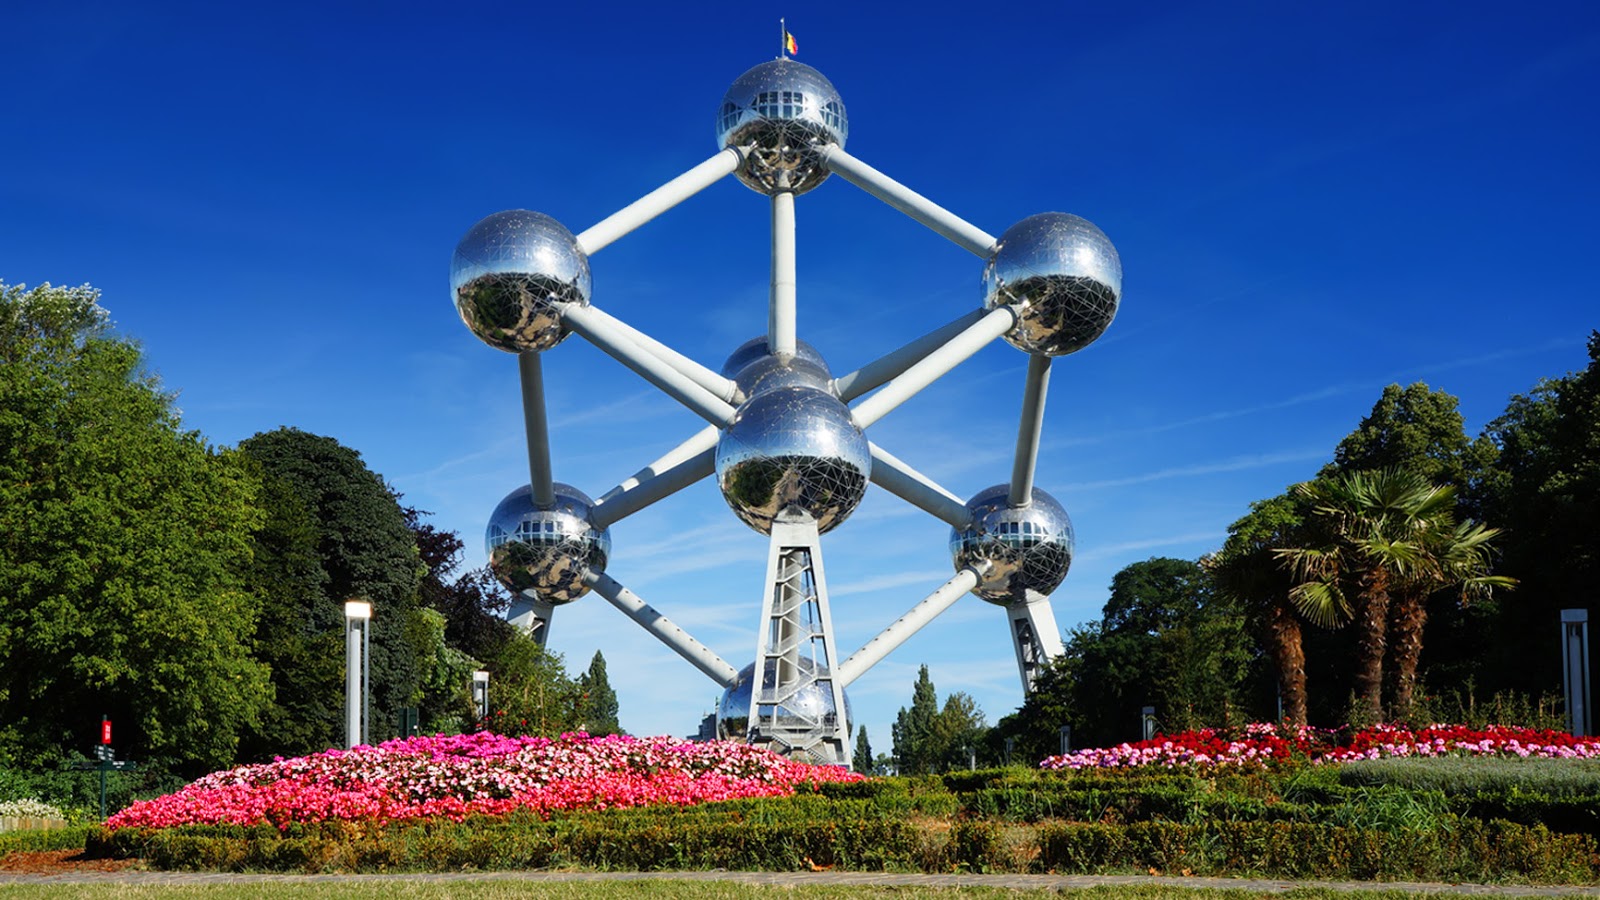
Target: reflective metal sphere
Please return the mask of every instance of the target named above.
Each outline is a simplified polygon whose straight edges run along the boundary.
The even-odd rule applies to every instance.
[[[717,139],[720,147],[753,145],[753,150],[737,177],[751,188],[767,195],[783,190],[804,194],[823,182],[830,172],[819,162],[818,148],[829,145],[845,146],[849,126],[841,97],[828,79],[815,69],[789,59],[777,59],[756,66],[739,77],[725,95],[717,118]]]
[[[1046,596],[1062,584],[1073,558],[1074,536],[1070,518],[1058,502],[1047,493],[1035,487],[1029,507],[1011,508],[1007,501],[1010,485],[1000,484],[982,491],[966,504],[974,522],[966,531],[951,530],[950,546],[956,570],[972,565],[983,577],[972,592],[985,600],[1003,605],[1026,599],[1027,590]]]
[[[513,593],[536,597],[557,605],[581,598],[590,588],[582,582],[586,571],[604,572],[611,549],[608,529],[597,529],[589,522],[593,501],[581,491],[563,483],[555,483],[556,505],[544,511],[534,506],[530,485],[518,488],[501,501],[493,511],[486,533],[486,549],[491,570],[501,584]]]
[[[719,486],[726,501],[743,522],[763,534],[770,533],[774,519],[785,510],[804,511],[815,520],[819,533],[825,533],[843,522],[863,499],[871,469],[868,440],[851,419],[848,408],[832,394],[810,387],[789,387],[760,392],[741,405],[717,444],[715,463]]]
[[[768,348],[767,337],[762,335],[746,341],[733,351],[721,367],[721,376],[735,380],[745,368],[753,363],[771,358]],[[796,358],[827,370],[827,366],[819,352],[811,345],[802,339],[796,339]]]
[[[748,730],[754,667],[752,662],[741,670],[734,685],[724,691],[717,709],[718,738],[743,740],[748,737]],[[798,691],[779,708],[777,724],[779,728],[798,730],[808,729],[825,716],[834,712],[833,697],[824,685],[813,683]],[[762,685],[764,691],[774,690],[778,660],[768,657]],[[798,664],[804,678],[809,679],[816,666],[812,659],[801,657]],[[845,724],[851,721],[851,704],[845,693]]]
[[[1059,356],[1078,351],[1096,340],[1111,323],[1117,311],[1122,290],[1122,273],[1119,255],[1105,234],[1091,222],[1071,214],[1049,212],[1028,217],[1005,231],[984,271],[985,306],[992,309],[1005,304],[1017,307],[1020,321],[1005,337],[1011,344],[1031,354]]]
[[[555,304],[565,302],[587,305],[592,291],[589,262],[571,232],[550,216],[526,210],[512,210],[492,214],[476,224],[458,244],[451,262],[451,291],[458,313],[469,328],[488,345],[511,352],[548,350],[566,337]]]

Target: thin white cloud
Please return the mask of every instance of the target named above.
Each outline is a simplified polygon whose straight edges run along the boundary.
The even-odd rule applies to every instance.
[[[1121,487],[1158,481],[1250,470],[1292,463],[1325,459],[1329,456],[1326,450],[1307,450],[1270,454],[1262,454],[1238,457],[1214,463],[1169,468],[1127,477],[1066,484],[1064,490],[1086,490]]]
[[[1075,554],[1075,562],[1085,562],[1153,548],[1202,542],[1218,542],[1227,537],[1226,532],[1191,532],[1182,534],[1119,543],[1117,544],[1095,546],[1092,550]]]

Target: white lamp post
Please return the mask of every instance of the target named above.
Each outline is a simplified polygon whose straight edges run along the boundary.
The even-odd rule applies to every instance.
[[[488,690],[490,672],[476,669],[473,673],[472,682],[472,697],[476,715],[481,723],[489,713]]]
[[[369,718],[367,714],[369,627],[372,611],[371,603],[362,601],[348,601],[345,605],[347,660],[347,749],[367,742],[366,726]]]

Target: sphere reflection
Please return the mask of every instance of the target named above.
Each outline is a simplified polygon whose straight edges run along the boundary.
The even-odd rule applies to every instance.
[[[562,605],[582,597],[589,589],[582,579],[589,572],[604,572],[612,546],[608,529],[597,529],[589,522],[593,501],[581,491],[563,483],[554,483],[556,502],[550,510],[535,507],[531,487],[525,485],[505,497],[492,513],[486,533],[486,547],[490,567],[497,580],[510,591]]]
[[[741,75],[728,90],[720,107],[717,123],[717,139],[720,147],[749,146],[753,148],[737,177],[757,192],[769,194],[787,190],[798,194],[814,189],[830,174],[820,161],[819,148],[830,145],[844,146],[849,128],[842,99],[830,81],[815,69],[787,58],[762,63]]]
[[[812,387],[785,387],[761,392],[741,405],[717,444],[715,463],[719,486],[726,502],[747,526],[769,535],[774,519],[786,511],[806,512],[815,521],[819,534],[838,526],[851,514],[864,496],[872,466],[868,441],[852,420],[848,408],[833,395]]]
[[[817,683],[812,677],[817,667],[812,659],[801,657],[798,662],[801,678],[812,682],[794,693],[777,707],[775,727],[785,731],[816,731],[816,725],[835,714],[833,696],[825,683]],[[719,738],[743,740],[749,736],[749,717],[755,664],[751,663],[741,670],[734,685],[724,691],[717,709],[717,733]],[[776,675],[779,659],[769,657],[766,662],[762,684],[763,694],[777,688]],[[851,721],[851,706],[846,692],[844,727]],[[764,716],[772,715],[773,707],[767,706],[758,711]],[[818,759],[823,763],[831,763],[832,759]]]
[[[561,325],[557,303],[589,304],[591,277],[588,261],[572,233],[550,216],[526,210],[512,210],[492,214],[474,225],[458,244],[451,262],[451,291],[459,315],[472,332],[491,346],[511,352],[548,350],[565,338],[567,332]]]
[[[1067,513],[1051,495],[1035,487],[1030,505],[1016,509],[1008,505],[1009,484],[1000,484],[982,491],[966,504],[974,520],[966,530],[951,530],[950,547],[956,570],[971,566],[981,573],[981,580],[972,592],[982,599],[1002,605],[1027,599],[1027,591],[1049,596],[1064,580],[1073,559],[1074,533]]]
[[[1031,216],[1012,226],[1002,235],[984,273],[985,306],[992,309],[1005,304],[1017,307],[1019,323],[1005,338],[1016,347],[1032,354],[1060,357],[1088,346],[1106,330],[1117,313],[1122,287],[1122,271],[1117,251],[1103,232],[1088,221],[1074,215],[1053,212]]]

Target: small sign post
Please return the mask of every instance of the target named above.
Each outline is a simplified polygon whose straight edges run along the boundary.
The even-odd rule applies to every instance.
[[[106,804],[107,790],[106,773],[110,771],[132,771],[136,769],[136,763],[132,761],[115,759],[114,749],[111,745],[111,720],[102,715],[100,736],[101,740],[94,748],[95,760],[75,762],[71,765],[73,770],[99,772],[99,815],[102,822],[106,819]]]

